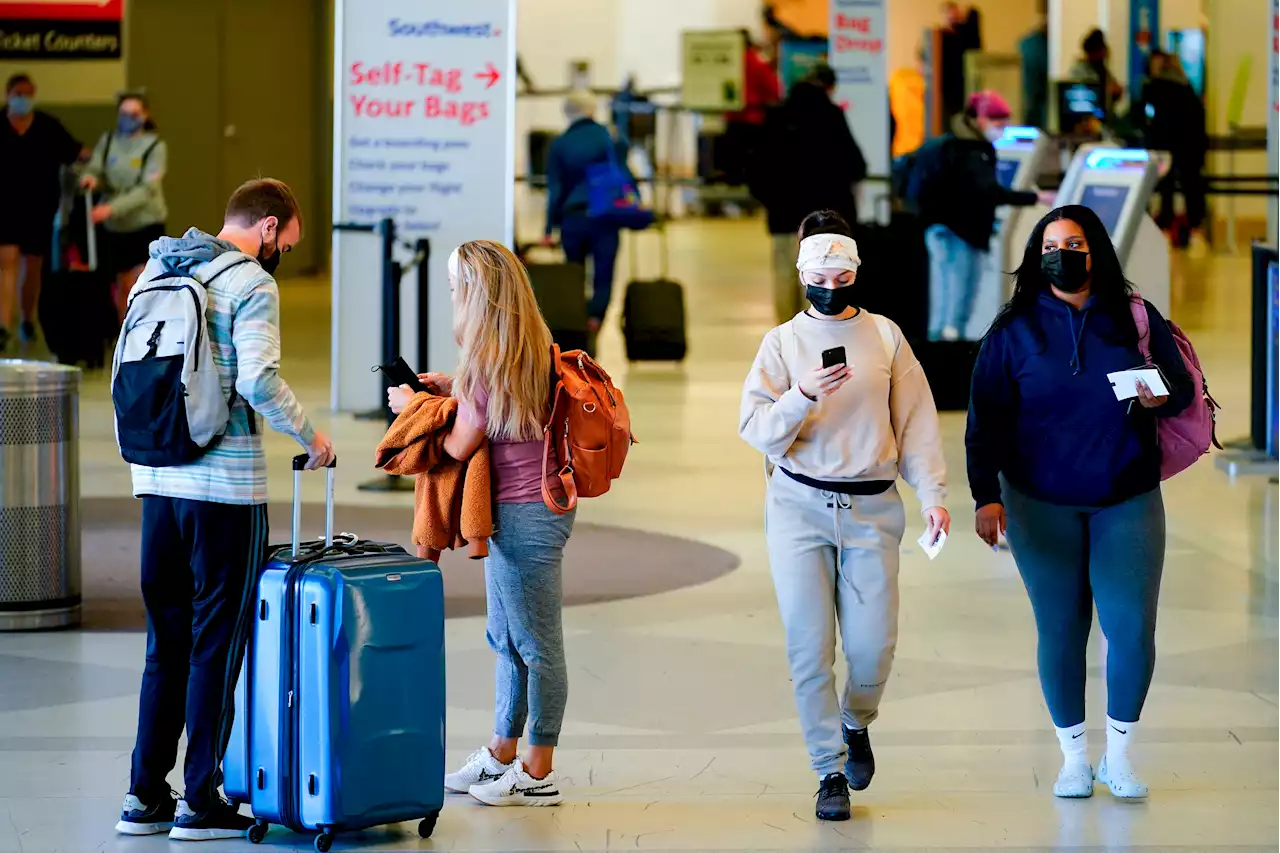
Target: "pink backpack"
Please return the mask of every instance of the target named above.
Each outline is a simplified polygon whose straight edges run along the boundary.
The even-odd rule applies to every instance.
[[[1210,451],[1210,446],[1222,449],[1216,438],[1216,410],[1220,408],[1209,392],[1203,371],[1193,346],[1184,332],[1172,320],[1167,320],[1167,325],[1173,336],[1191,380],[1201,393],[1183,412],[1173,418],[1157,418],[1157,437],[1161,454],[1161,479],[1166,480],[1188,468]],[[1149,315],[1145,301],[1136,293],[1131,300],[1132,315],[1139,335],[1139,349],[1147,364],[1151,365]]]

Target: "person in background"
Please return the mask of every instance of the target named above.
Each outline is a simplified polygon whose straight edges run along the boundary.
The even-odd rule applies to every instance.
[[[892,124],[892,138],[891,156],[896,158],[917,150],[925,141],[925,100],[926,86],[924,62],[925,54],[922,45],[917,51],[915,68],[899,68],[890,77],[888,83]]]
[[[193,841],[242,838],[254,822],[222,799],[220,765],[228,744],[234,712],[234,691],[253,617],[257,574],[267,559],[268,534],[266,461],[261,420],[295,441],[308,452],[307,469],[323,467],[335,458],[331,441],[311,424],[296,396],[280,376],[279,290],[274,275],[283,255],[291,251],[303,235],[300,210],[293,192],[279,180],[257,179],[238,187],[228,202],[221,231],[216,237],[191,227],[181,238],[162,237],[152,244],[146,278],[167,274],[200,278],[208,289],[207,332],[230,411],[228,426],[218,444],[192,464],[160,468],[132,465],[133,492],[142,502],[141,589],[149,626],[130,785],[116,829],[122,835],[141,836],[169,832],[172,840]],[[185,726],[184,796],[175,802],[169,784]]]
[[[65,128],[57,118],[35,108],[36,86],[29,75],[18,73],[9,78],[6,84],[6,120],[0,123],[0,185],[5,190],[0,205],[0,354],[9,346],[18,300],[21,295],[21,339],[29,341],[35,337],[35,320],[44,261],[52,247],[54,219],[61,193],[60,170],[83,156],[83,146]]]
[[[1141,102],[1135,109],[1147,148],[1171,152],[1170,172],[1162,178],[1158,187],[1161,199],[1156,221],[1161,228],[1171,232],[1171,243],[1177,247],[1186,247],[1191,231],[1203,228],[1207,212],[1205,183],[1203,175],[1208,149],[1205,106],[1188,81],[1178,56],[1155,50],[1149,57],[1146,81],[1142,87]],[[1185,220],[1176,216],[1174,202],[1175,191],[1181,188],[1185,204]]]
[[[564,114],[569,123],[567,130],[553,141],[548,152],[547,171],[548,197],[544,245],[554,245],[554,231],[559,228],[561,245],[568,261],[583,264],[589,256],[592,263],[592,295],[588,304],[588,333],[592,342],[603,324],[611,299],[616,261],[620,243],[619,228],[595,220],[588,215],[588,168],[613,158],[625,169],[626,147],[614,139],[607,128],[595,120],[596,100],[589,92],[575,92],[564,103]]]
[[[946,121],[964,110],[966,93],[965,53],[982,49],[981,25],[980,13],[974,8],[965,9],[957,2],[945,2],[942,6],[944,21],[941,48],[941,80],[943,116]]]
[[[118,97],[117,128],[101,136],[82,179],[84,188],[97,191],[102,199],[92,209],[92,220],[105,228],[100,267],[114,279],[113,292],[119,314],[123,318],[130,293],[148,258],[148,246],[164,235],[167,210],[162,185],[167,163],[167,147],[156,131],[145,95],[140,92],[125,92]]]
[[[866,790],[876,770],[867,727],[875,720],[892,664],[897,640],[899,551],[907,522],[896,482],[900,475],[918,494],[932,542],[949,530],[950,518],[945,508],[946,476],[939,421],[929,384],[908,343],[894,323],[858,308],[858,249],[847,223],[835,212],[821,211],[804,218],[796,269],[812,306],[766,334],[743,388],[739,431],[742,439],[766,456],[770,471],[765,514],[769,559],[784,630],[795,698],[811,764],[821,780],[815,814],[821,821],[850,819],[849,789]],[[843,696],[838,698],[833,671],[838,630],[848,670]],[[826,366],[825,351],[841,349],[843,362]]]
[[[562,629],[562,566],[564,549],[572,533],[575,512],[557,515],[543,502],[542,475],[545,450],[542,436],[551,398],[551,334],[540,313],[524,266],[510,251],[494,241],[466,242],[451,253],[447,264],[454,308],[454,327],[460,350],[457,375],[426,374],[420,377],[434,392],[458,398],[458,415],[442,446],[449,457],[468,461],[487,437],[490,443],[495,529],[485,563],[488,641],[497,657],[495,727],[491,743],[473,753],[459,770],[445,776],[445,788],[492,806],[555,806],[563,799],[552,767],[567,702],[568,680]],[[398,415],[415,395],[408,385],[388,389],[389,406]],[[529,751],[521,758],[518,746],[528,723]]]
[[[766,60],[761,47],[753,42],[749,32],[744,29],[740,31],[744,42],[744,90],[742,94],[743,109],[725,115],[724,156],[723,166],[726,184],[737,186],[746,183],[750,160],[759,146],[768,107],[776,105],[781,98],[779,75],[775,66]]]
[[[1018,44],[1021,65],[1023,92],[1023,113],[1022,120],[1024,125],[1043,129],[1047,127],[1049,95],[1049,38],[1047,16],[1047,0],[1041,0],[1038,4],[1038,22],[1036,28],[1021,39]]]
[[[1116,115],[1116,108],[1124,96],[1124,88],[1111,72],[1108,64],[1110,52],[1105,33],[1100,29],[1095,29],[1086,35],[1082,42],[1083,56],[1076,61],[1069,73],[1069,79],[1085,82],[1104,85],[1105,103],[1104,107],[1108,119]]]
[[[951,132],[925,146],[915,158],[907,195],[916,205],[926,229],[930,284],[928,336],[930,340],[959,341],[965,334],[972,310],[974,295],[985,266],[996,221],[996,208],[1002,205],[1031,206],[1041,199],[1037,193],[1008,190],[998,182],[994,144],[1010,121],[1010,106],[1000,94],[987,90],[972,95],[964,112],[953,118]]]
[[[1166,543],[1156,419],[1178,415],[1191,403],[1196,392],[1169,326],[1149,302],[1150,352],[1171,393],[1159,398],[1141,384],[1137,400],[1117,401],[1107,374],[1143,365],[1131,300],[1132,293],[1103,222],[1086,206],[1066,206],[1048,213],[1033,230],[1016,274],[1014,294],[985,338],[974,370],[966,439],[969,480],[977,511],[976,533],[991,547],[1004,529],[1032,605],[1037,627],[1039,676],[1065,761],[1053,791],[1059,798],[1091,797],[1093,785],[1085,724],[1087,647],[1095,604],[1107,645],[1107,747],[1096,776],[1117,798],[1140,799],[1148,794],[1128,755],[1154,670],[1156,613]]]
[[[797,281],[794,264],[800,222],[813,210],[834,210],[847,221],[857,222],[857,186],[867,175],[866,161],[851,132],[843,111],[832,100],[836,82],[833,69],[820,63],[806,79],[794,85],[785,102],[767,112],[760,148],[752,160],[749,185],[753,195],[766,209],[768,230],[772,237],[775,321],[783,324],[803,308],[803,293]]]

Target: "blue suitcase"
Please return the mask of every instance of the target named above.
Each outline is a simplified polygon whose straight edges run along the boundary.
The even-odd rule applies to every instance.
[[[301,456],[294,460],[293,545],[275,549],[259,577],[254,628],[235,694],[235,720],[224,762],[224,791],[231,802],[249,804],[257,821],[248,838],[260,844],[272,822],[296,831],[319,831],[314,847],[322,853],[330,849],[335,833],[417,819],[419,836],[430,837],[444,801],[445,658],[442,578],[436,564],[410,556],[400,546],[362,541],[349,534],[333,537],[333,467],[327,470],[325,540],[299,543]]]

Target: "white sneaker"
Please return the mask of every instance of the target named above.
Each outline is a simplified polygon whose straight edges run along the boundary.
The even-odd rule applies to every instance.
[[[1093,768],[1085,763],[1073,761],[1064,764],[1054,785],[1053,792],[1056,797],[1078,799],[1091,797],[1093,793]]]
[[[470,792],[471,796],[485,805],[501,807],[520,806],[543,807],[559,805],[564,800],[555,781],[554,772],[550,773],[543,779],[535,779],[528,774],[521,760],[517,759],[512,766],[501,779],[485,784],[478,784],[471,787]]]
[[[513,765],[500,763],[493,755],[488,747],[483,747],[470,755],[461,770],[445,775],[444,788],[451,793],[467,794],[473,786],[499,780],[510,770]]]
[[[1127,761],[1123,767],[1109,768],[1107,757],[1104,755],[1098,769],[1096,778],[1100,782],[1108,786],[1113,796],[1120,799],[1137,800],[1147,799],[1149,792],[1148,786],[1139,779],[1132,766]]]
[[[945,327],[942,332],[941,337],[942,341],[952,342],[960,340],[960,331],[955,327]]]

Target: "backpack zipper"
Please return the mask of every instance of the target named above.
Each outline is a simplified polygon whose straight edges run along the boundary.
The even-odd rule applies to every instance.
[[[134,299],[145,294],[158,291],[173,292],[184,290],[190,293],[196,313],[199,317],[196,328],[196,344],[193,371],[199,371],[200,346],[203,339],[204,326],[205,322],[200,306],[199,298],[192,285],[186,284],[184,285],[166,285],[147,288],[140,291],[136,291],[130,301],[130,308]]]

